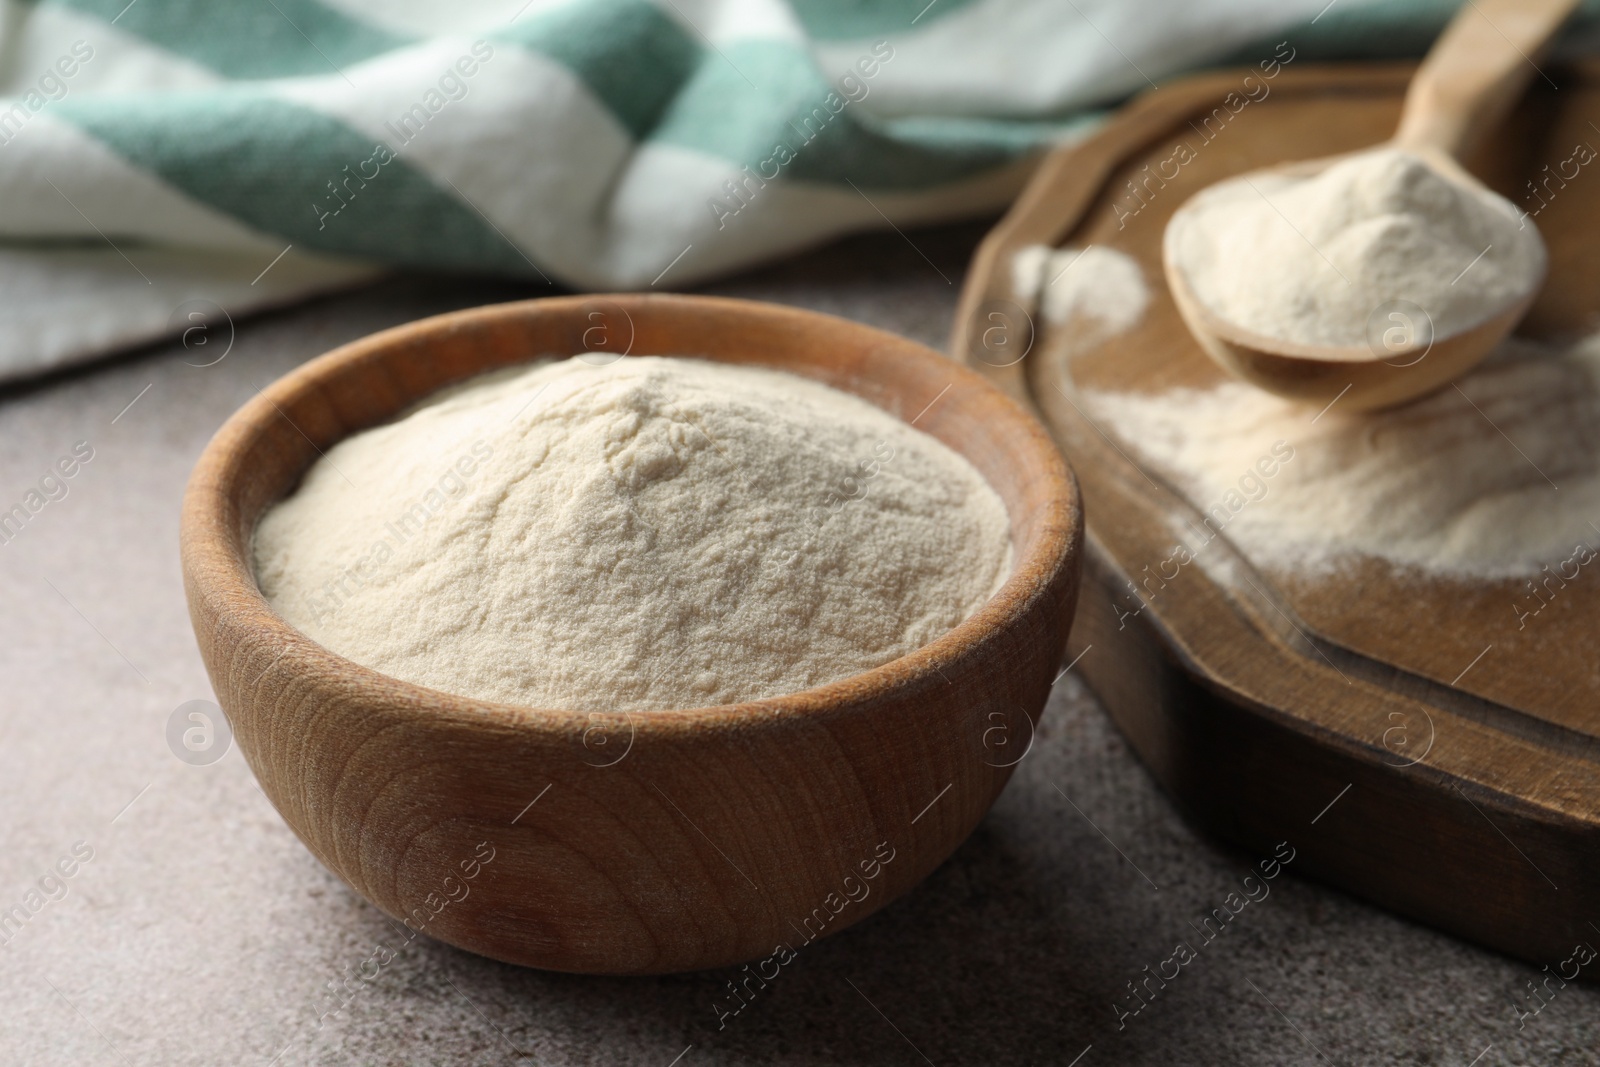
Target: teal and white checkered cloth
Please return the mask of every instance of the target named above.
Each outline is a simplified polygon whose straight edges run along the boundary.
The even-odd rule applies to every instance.
[[[0,378],[33,373],[173,332],[185,301],[211,301],[235,315],[362,279],[390,265],[494,273],[582,288],[680,287],[850,231],[993,213],[1015,194],[1042,145],[1083,134],[1116,102],[1188,68],[1269,58],[1288,39],[1298,61],[1420,54],[1456,5],[1449,1],[1374,4],[1368,0],[525,0],[0,0]]]

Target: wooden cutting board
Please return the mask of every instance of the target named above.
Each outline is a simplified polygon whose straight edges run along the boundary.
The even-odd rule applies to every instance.
[[[1581,576],[1523,630],[1509,606],[1527,593],[1523,581],[1457,581],[1401,573],[1374,559],[1323,578],[1268,570],[1219,538],[1214,565],[1186,567],[1140,610],[1127,583],[1173,552],[1175,522],[1194,521],[1203,506],[1142,461],[1138,446],[1071,400],[1085,389],[1140,393],[1216,385],[1225,379],[1187,334],[1164,284],[1160,250],[1165,221],[1193,191],[1243,170],[1365,147],[1392,134],[1412,65],[1312,66],[1303,62],[1279,69],[1264,96],[1262,69],[1239,69],[1173,82],[1143,95],[1089,141],[1055,151],[976,255],[956,318],[952,353],[1037,408],[1082,481],[1089,549],[1070,656],[1154,774],[1199,825],[1262,856],[1283,840],[1298,850],[1295,868],[1418,920],[1539,964],[1570,970],[1575,942],[1600,943],[1600,578]],[[1151,300],[1133,328],[1055,359],[1050,327],[1013,300],[1008,263],[1017,247],[1034,244],[1116,249],[1138,262]],[[1468,168],[1521,207],[1527,180],[1570,158],[1577,143],[1600,147],[1600,65],[1548,68],[1529,96]],[[1550,281],[1518,333],[1540,339],[1567,338],[1600,327],[1600,165],[1574,178],[1536,218],[1551,253]],[[1181,142],[1192,149],[1180,167],[1168,162]]]

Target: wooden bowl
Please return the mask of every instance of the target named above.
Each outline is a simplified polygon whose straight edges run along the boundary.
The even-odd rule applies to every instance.
[[[182,564],[192,621],[217,697],[264,792],[311,851],[355,890],[409,929],[503,961],[574,973],[661,973],[759,960],[768,977],[811,941],[861,920],[923,879],[972,832],[1023,755],[1061,659],[1076,598],[1081,515],[1075,482],[1048,436],[1022,408],[971,372],[913,341],[828,316],[745,301],[661,295],[540,299],[446,314],[373,335],[320,357],[274,383],[230,418],[202,454],[187,488],[182,521]],[[475,700],[399,681],[333,654],[287,624],[265,601],[252,574],[250,543],[257,519],[293,488],[321,451],[449,384],[489,370],[552,355],[615,359],[627,352],[692,356],[781,368],[856,394],[926,431],[969,459],[1000,495],[1010,515],[1015,570],[987,605],[937,641],[885,666],[800,693],[734,705],[627,715],[539,709]]]

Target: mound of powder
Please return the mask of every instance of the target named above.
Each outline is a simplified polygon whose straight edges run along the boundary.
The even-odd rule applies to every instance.
[[[1057,249],[1041,245],[1027,245],[1013,254],[1010,265],[1012,291],[1023,306],[1038,309],[1046,323],[1054,325],[1074,324],[1080,332],[1086,329],[1102,337],[1123,333],[1138,321],[1150,299],[1138,262],[1118,249],[1095,245]]]
[[[1400,408],[1342,417],[1336,406],[1321,415],[1242,383],[1229,382],[1210,390],[1181,389],[1154,395],[1084,393],[1091,414],[1171,478],[1253,562],[1283,571],[1328,572],[1361,555],[1444,576],[1489,579],[1525,576],[1572,555],[1577,546],[1600,547],[1600,336],[1563,351],[1511,339],[1457,385]],[[1178,531],[1200,555],[1207,538]],[[1263,456],[1275,457],[1270,477],[1259,476]]]
[[[1369,319],[1380,306],[1395,299],[1409,301],[1428,313],[1436,338],[1451,335],[1481,323],[1512,304],[1544,270],[1545,248],[1534,227],[1521,224],[1516,209],[1501,197],[1446,179],[1414,154],[1393,148],[1360,153],[1307,178],[1261,175],[1224,181],[1203,191],[1166,227],[1166,255],[1183,273],[1196,297],[1218,316],[1257,333],[1286,341],[1327,345],[1366,345]]]
[[[640,710],[699,707],[795,692],[884,664],[936,639],[980,607],[1009,575],[1011,560],[1008,519],[1001,500],[967,461],[933,438],[855,397],[786,373],[685,359],[635,357],[598,367],[577,358],[489,376],[437,396],[398,420],[346,439],[315,463],[296,492],[264,515],[255,537],[256,569],[263,593],[286,620],[336,653],[398,678],[462,695],[542,707],[584,710]]]

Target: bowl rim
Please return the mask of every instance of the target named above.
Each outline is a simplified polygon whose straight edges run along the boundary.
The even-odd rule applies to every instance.
[[[186,594],[198,623],[197,598],[223,602],[213,615],[260,634],[275,654],[256,682],[281,664],[335,674],[395,708],[440,724],[537,732],[569,731],[597,714],[627,718],[634,737],[741,728],[790,717],[823,721],[904,691],[909,684],[951,684],[945,672],[1028,622],[1043,601],[1074,589],[1083,536],[1082,504],[1075,476],[1043,426],[1022,405],[968,367],[910,338],[834,315],[756,300],[680,294],[595,293],[539,298],[477,306],[418,319],[351,340],[300,365],[261,388],[227,418],[197,459],[185,492],[180,533]],[[405,681],[344,657],[292,625],[275,610],[258,585],[253,566],[253,537],[260,519],[282,496],[272,499],[253,516],[230,522],[230,483],[275,410],[286,420],[285,404],[336,379],[353,363],[466,326],[483,326],[530,315],[579,313],[597,302],[613,303],[632,314],[665,307],[715,316],[825,321],[831,329],[860,334],[863,349],[889,343],[898,358],[942,360],[959,383],[997,403],[1011,435],[1030,451],[1036,478],[1047,486],[1031,522],[1036,533],[1013,558],[1011,574],[978,609],[936,639],[879,666],[803,690],[736,703],[684,708],[604,711],[539,707],[484,699]],[[435,392],[497,368],[487,367],[433,388]],[[1019,521],[1013,507],[1002,497],[1013,533]],[[391,419],[422,399],[415,396],[389,414]],[[961,448],[946,444],[971,463]],[[532,352],[528,361],[551,355]]]

